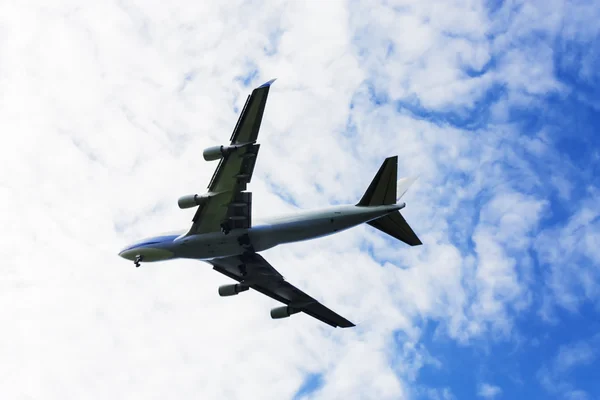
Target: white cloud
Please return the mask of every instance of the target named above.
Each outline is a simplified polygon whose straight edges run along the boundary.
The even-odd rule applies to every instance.
[[[554,368],[556,372],[563,373],[577,366],[589,364],[591,362],[597,357],[597,348],[594,344],[599,341],[600,336],[598,336],[590,343],[586,341],[582,341],[567,345],[561,346],[554,362]]]
[[[538,371],[537,376],[540,384],[546,392],[555,395],[559,395],[564,398],[578,400],[585,400],[589,398],[588,392],[575,387],[573,370],[590,364],[597,358],[598,354],[597,348],[600,341],[600,336],[598,334],[589,338],[560,346],[556,354],[547,365],[543,365]]]
[[[488,399],[493,399],[502,394],[502,389],[498,386],[493,385],[488,383],[483,383],[479,385],[478,391],[477,393],[479,397],[482,397]]]
[[[359,51],[359,59],[369,72],[377,91],[387,92],[392,99],[398,99],[411,102],[415,100],[425,107],[434,109],[468,107],[480,96],[490,82],[489,76],[471,78],[465,74],[464,69],[480,70],[490,57],[489,44],[485,37],[488,21],[484,6],[480,2],[459,0],[455,1],[438,1],[423,3],[408,1],[375,6],[370,2],[359,2],[350,14],[351,25],[357,33],[356,41]]]
[[[585,301],[590,301],[596,303],[600,302],[600,271],[598,267],[600,260],[599,244],[600,240],[600,213],[597,208],[597,189],[591,187],[588,195],[575,205],[574,210],[566,222],[544,231],[537,239],[535,247],[539,258],[543,266],[547,266],[545,281],[551,297],[548,301],[549,311],[555,304],[572,312],[576,312],[580,304]]]
[[[481,212],[479,223],[473,234],[473,239],[478,260],[475,274],[476,296],[472,309],[476,321],[486,323],[508,335],[512,326],[509,309],[518,310],[526,308],[529,304],[527,284],[530,279],[528,267],[530,263],[526,254],[521,253],[531,247],[532,235],[540,218],[544,203],[518,193],[503,193],[493,198]]]

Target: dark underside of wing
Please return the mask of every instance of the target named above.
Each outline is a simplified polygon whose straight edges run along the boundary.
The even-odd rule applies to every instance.
[[[261,256],[255,253],[240,256],[221,258],[208,261],[213,267],[217,271],[261,293],[285,304],[294,309],[305,313],[333,327],[354,327],[354,324],[325,306],[299,289],[289,283]],[[247,275],[242,275],[240,265],[245,271]]]
[[[260,146],[256,143],[261,125],[270,87],[272,80],[253,90],[248,97],[230,139],[231,142],[226,153],[224,153],[208,185],[208,195],[199,205],[193,220],[193,224],[188,235],[222,231],[227,232],[237,229],[246,229],[251,227],[251,215],[252,208],[251,193],[245,191],[252,178]]]
[[[256,142],[258,136],[267,100],[270,87],[274,80],[274,79],[257,88],[249,95],[232,134],[230,138],[231,144],[248,143]]]

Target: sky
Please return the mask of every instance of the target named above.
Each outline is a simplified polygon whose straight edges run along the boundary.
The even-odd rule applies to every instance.
[[[8,399],[120,398],[135,399],[193,398],[330,399],[600,399],[600,135],[600,5],[596,0],[292,1],[54,1],[51,7],[42,1],[0,1],[0,225],[3,233],[0,255],[0,397]],[[146,264],[138,269],[116,255],[123,246],[142,237],[189,227],[194,210],[179,210],[178,196],[203,192],[216,165],[202,160],[202,149],[227,142],[249,91],[274,77],[259,138],[262,147],[251,185],[255,217],[358,201],[385,157],[399,155],[399,176],[420,176],[405,198],[403,214],[425,245],[413,249],[365,225],[322,239],[276,247],[262,254],[286,279],[358,325],[351,329],[334,329],[301,313],[285,320],[271,320],[268,311],[279,303],[252,291],[230,298],[219,298],[216,287],[229,281],[198,260]]]

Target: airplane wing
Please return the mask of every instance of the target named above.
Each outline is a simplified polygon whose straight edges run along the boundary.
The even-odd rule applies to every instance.
[[[262,257],[256,253],[247,253],[242,255],[215,259],[206,261],[213,265],[213,269],[259,292],[285,304],[298,311],[303,312],[321,321],[334,327],[354,327],[354,324],[323,305],[313,298],[284,280],[283,276]]]
[[[200,204],[193,219],[193,224],[187,235],[223,231],[227,233],[234,229],[242,229],[251,227],[251,219],[252,197],[250,192],[245,192],[247,185],[251,180],[258,152],[260,145],[256,143],[270,87],[274,79],[257,88],[249,95],[230,139],[230,147],[234,148],[234,151],[229,152],[222,157],[208,185],[208,195]]]

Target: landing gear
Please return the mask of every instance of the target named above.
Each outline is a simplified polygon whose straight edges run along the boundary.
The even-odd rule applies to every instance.
[[[134,260],[134,263],[136,268],[140,267],[140,264],[143,259],[143,256],[141,255],[137,255]]]
[[[220,225],[221,229],[221,232],[226,235],[230,233],[231,229],[230,224],[227,222],[225,222]]]
[[[255,252],[251,242],[250,236],[246,233],[238,237],[238,244],[245,249],[245,252],[251,253]]]

